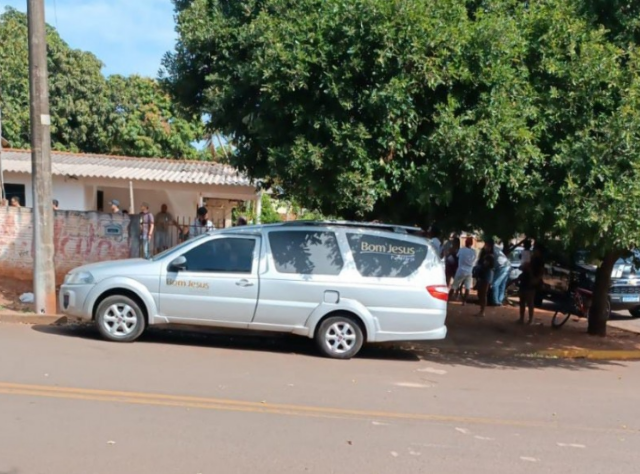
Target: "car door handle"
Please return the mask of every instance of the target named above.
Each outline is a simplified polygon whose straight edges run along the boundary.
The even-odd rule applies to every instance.
[[[236,282],[236,285],[242,287],[250,287],[254,285],[253,283],[245,279],[243,279]]]

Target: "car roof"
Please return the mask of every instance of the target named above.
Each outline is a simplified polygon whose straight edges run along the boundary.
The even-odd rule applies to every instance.
[[[280,223],[245,226],[228,228],[219,231],[225,233],[258,233],[264,229],[284,229],[294,227],[334,227],[353,228],[371,230],[400,234],[416,236],[424,236],[424,230],[418,227],[414,227],[392,224],[347,221],[327,220],[323,221],[309,220],[298,220],[296,221],[289,221]]]

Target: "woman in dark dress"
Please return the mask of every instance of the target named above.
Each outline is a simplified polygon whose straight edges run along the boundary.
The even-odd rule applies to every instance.
[[[483,249],[481,250],[477,265],[476,266],[477,290],[480,307],[480,311],[477,315],[477,317],[484,317],[487,304],[487,299],[490,286],[494,278],[494,268],[495,264],[494,249],[494,243],[493,239],[488,239],[485,243]]]
[[[461,242],[459,237],[455,237],[446,252],[445,259],[445,270],[446,280],[447,286],[450,286],[455,275],[457,271],[458,265],[458,253],[461,246]]]
[[[520,311],[519,323],[523,325],[525,317],[525,311],[528,307],[528,324],[532,324],[534,316],[535,306],[535,301],[536,293],[542,288],[544,271],[544,261],[542,247],[536,244],[530,261],[522,266],[522,272],[519,278],[520,287],[519,289]]]

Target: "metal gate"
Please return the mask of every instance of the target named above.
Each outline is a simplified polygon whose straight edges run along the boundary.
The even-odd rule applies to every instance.
[[[150,254],[155,255],[163,251],[171,248],[189,239],[192,232],[195,217],[174,217],[173,220],[169,220],[162,222],[155,221],[155,227],[153,239],[150,243]],[[139,215],[130,216],[129,231],[130,245],[131,251],[130,256],[133,258],[144,258],[141,234],[141,227],[142,221]],[[221,219],[214,223],[215,229],[224,228],[225,224],[225,220]]]

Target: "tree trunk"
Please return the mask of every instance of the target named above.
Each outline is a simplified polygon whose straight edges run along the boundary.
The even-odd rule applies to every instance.
[[[611,280],[611,276],[614,265],[618,258],[619,253],[614,251],[606,254],[596,273],[596,278],[592,301],[590,309],[588,324],[588,334],[606,337],[607,322],[609,318],[608,303],[608,296]]]

